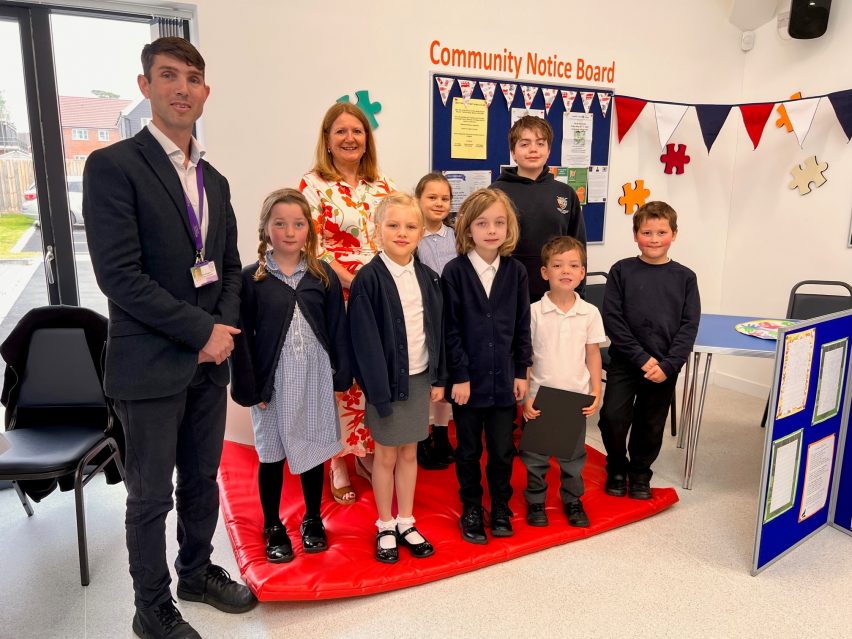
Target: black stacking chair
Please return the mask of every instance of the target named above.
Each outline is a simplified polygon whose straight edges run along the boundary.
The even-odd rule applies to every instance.
[[[103,358],[105,351],[107,319],[91,310],[58,306],[35,309],[23,317],[0,349],[7,364],[2,402],[7,406],[6,451],[0,454],[0,480],[11,480],[28,516],[34,515],[27,491],[38,501],[58,485],[75,491],[78,547],[82,586],[90,583],[89,573],[83,487],[99,472],[112,465],[109,470],[117,472],[117,481],[123,481],[124,473],[119,446],[112,433],[122,428],[114,418],[111,405],[102,390]]]
[[[589,272],[586,276],[586,282],[584,294],[584,299],[589,303],[595,306],[602,312],[603,308],[603,301],[607,278],[607,273],[603,272]],[[676,414],[676,398],[673,394],[670,411],[671,419],[671,436],[677,435]],[[605,374],[610,362],[610,358],[608,352],[608,347],[601,347],[601,354],[603,370]],[[598,281],[594,282],[589,282],[593,278],[602,278],[603,282]],[[603,383],[607,382],[604,374]]]
[[[852,286],[842,281],[818,280],[803,280],[793,286],[790,292],[785,319],[796,320],[806,320],[841,311],[852,309]],[[798,293],[799,289],[804,286],[815,287],[820,287],[823,292],[817,293]],[[768,415],[769,399],[767,401],[761,422],[761,427],[765,427]],[[844,289],[846,293],[840,293],[839,289]]]

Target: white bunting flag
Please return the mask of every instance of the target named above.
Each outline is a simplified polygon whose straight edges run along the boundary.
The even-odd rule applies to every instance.
[[[687,105],[658,103],[654,103],[658,132],[661,149],[665,149],[666,145],[681,121],[688,107]]]
[[[538,92],[538,87],[535,86],[521,85],[522,90],[524,99],[525,108],[529,111],[536,96]]]
[[[513,102],[517,87],[518,86],[514,84],[500,83],[501,89],[506,101],[508,111],[511,110]]]
[[[434,76],[435,77],[439,90],[442,100],[444,106],[446,106],[448,97],[453,87],[454,79],[449,77]]]
[[[476,86],[476,81],[460,79],[458,81],[462,95],[463,99],[465,105],[468,105],[474,89]]]
[[[491,102],[492,102],[496,87],[496,82],[490,82],[480,81],[479,86],[483,94],[487,107],[490,107]]]
[[[801,99],[785,103],[785,108],[801,148],[810,130],[818,104],[821,98],[813,98]]]
[[[600,105],[603,117],[606,118],[608,110],[608,108],[612,98],[612,94],[608,93],[598,92],[597,94],[599,105]]]
[[[554,102],[559,90],[552,88],[542,88],[542,92],[544,97],[545,105],[545,113],[548,114],[550,109]]]
[[[571,112],[572,107],[577,95],[577,91],[561,90],[561,94],[565,108],[565,112]]]
[[[594,98],[595,92],[580,92],[581,97],[584,110],[587,113],[589,113],[592,102]]]

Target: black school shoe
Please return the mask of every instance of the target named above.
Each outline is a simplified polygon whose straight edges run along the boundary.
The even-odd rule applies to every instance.
[[[417,461],[420,467],[426,470],[442,470],[448,468],[448,464],[437,457],[433,443],[433,436],[430,434],[427,438],[417,443]]]
[[[463,509],[463,513],[460,519],[460,523],[462,538],[469,543],[480,544],[486,544],[488,541],[485,531],[483,516],[483,510],[481,506],[464,505]]]
[[[174,600],[169,597],[169,600],[157,606],[143,609],[137,609],[133,617],[132,628],[136,636],[147,639],[201,639],[201,635],[196,631],[184,620],[174,604]]]
[[[267,561],[271,563],[287,563],[293,560],[294,556],[292,545],[285,527],[281,524],[277,524],[263,529],[263,535],[266,542],[266,553]]]
[[[544,504],[537,504],[527,503],[527,509],[526,521],[530,526],[541,527],[546,527],[549,523]]]
[[[512,512],[506,504],[500,503],[492,504],[492,509],[490,514],[491,522],[491,532],[494,537],[509,537],[514,535],[511,522]]]
[[[376,560],[382,563],[393,564],[398,562],[399,558],[398,545],[391,548],[383,548],[380,543],[381,538],[385,536],[392,536],[395,540],[397,534],[395,530],[391,529],[378,532],[376,536],[376,547],[375,556]]]
[[[652,499],[652,495],[650,486],[650,482],[647,478],[630,476],[628,495],[631,499],[644,500],[648,500]]]
[[[564,511],[567,516],[569,525],[573,527],[585,528],[590,526],[590,520],[585,512],[581,501],[578,500],[564,505]]]
[[[177,595],[182,600],[206,603],[224,612],[237,614],[246,612],[254,608],[257,603],[257,599],[247,587],[231,579],[229,574],[224,568],[210,563],[205,570],[189,578],[178,580]]]
[[[402,531],[397,532],[398,543],[407,548],[415,558],[423,558],[428,557],[434,554],[434,547],[424,537],[424,541],[420,543],[411,543],[406,538],[407,534],[416,533],[422,535],[413,525]]]
[[[455,452],[448,438],[448,427],[436,427],[432,426],[432,431],[433,453],[436,460],[447,464],[451,464],[455,462]]]
[[[316,553],[324,551],[328,549],[328,544],[326,532],[321,517],[316,515],[306,515],[303,519],[300,528],[304,553]]]
[[[624,497],[627,493],[627,481],[625,475],[618,473],[613,474],[608,474],[605,486],[605,491],[607,495],[618,497]]]

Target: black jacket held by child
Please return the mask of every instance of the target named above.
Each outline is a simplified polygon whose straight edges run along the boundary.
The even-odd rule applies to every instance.
[[[501,257],[492,285],[490,297],[486,295],[478,275],[467,255],[462,255],[447,263],[442,275],[445,310],[445,337],[449,382],[446,396],[449,401],[452,384],[470,382],[470,396],[467,406],[474,407],[505,406],[514,404],[514,378],[526,379],[527,369],[532,363],[530,308],[526,270],[520,262],[510,257]]]
[[[268,403],[272,397],[276,369],[284,342],[297,304],[318,340],[329,356],[333,372],[333,388],[340,392],[347,390],[352,383],[346,316],[341,284],[329,264],[321,263],[331,282],[327,288],[310,270],[306,271],[295,290],[271,274],[258,283],[252,279],[258,267],[258,262],[242,270],[240,328],[242,332],[234,337],[234,349],[230,359],[232,377],[231,394],[235,402],[244,406],[250,406],[263,402]]]
[[[512,201],[517,211],[521,237],[512,255],[526,267],[529,280],[530,298],[532,302],[538,301],[548,289],[547,284],[540,275],[541,262],[540,255],[543,247],[551,238],[559,236],[572,236],[586,246],[586,231],[580,203],[575,191],[569,186],[555,179],[546,165],[536,180],[519,176],[517,167],[505,167],[498,178],[491,186],[506,193]]]
[[[367,401],[375,407],[381,417],[392,415],[394,401],[406,401],[409,397],[409,357],[403,309],[394,279],[379,254],[359,270],[351,285],[348,307],[354,377],[364,392]],[[443,340],[443,301],[439,276],[430,268],[415,259],[414,268],[422,297],[424,325],[429,362],[428,371],[431,386],[443,387],[447,378]],[[427,397],[418,401],[428,401]]]

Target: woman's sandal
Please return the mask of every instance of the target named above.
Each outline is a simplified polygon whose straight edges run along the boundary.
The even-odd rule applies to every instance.
[[[355,473],[367,481],[372,485],[372,473],[363,462],[361,457],[355,456]]]
[[[357,499],[353,487],[349,484],[339,488],[334,485],[334,468],[333,464],[330,464],[329,469],[329,484],[331,493],[335,502],[341,505],[352,505]],[[351,497],[347,497],[347,495],[351,495]]]

